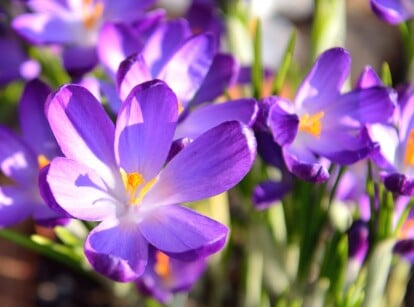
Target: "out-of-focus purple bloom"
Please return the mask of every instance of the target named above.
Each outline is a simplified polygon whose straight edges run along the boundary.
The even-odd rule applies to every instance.
[[[382,19],[389,23],[393,24],[397,24],[405,21],[414,17],[414,2],[411,0],[370,0],[371,7],[375,14]]]
[[[211,35],[204,33],[192,35],[188,24],[185,20],[179,19],[163,23],[148,39],[144,48],[141,53],[132,56],[120,64],[117,77],[117,85],[122,99],[124,99],[132,87],[142,82],[156,78],[163,80],[174,90],[183,108],[186,109],[190,102],[194,105],[217,98],[229,86],[236,81],[239,66],[237,61],[231,55],[216,53],[216,45],[214,39]]]
[[[347,279],[348,283],[352,282],[356,278],[361,267],[368,253],[370,244],[369,241],[369,228],[367,222],[358,220],[352,224],[347,233],[348,235],[348,256],[349,258],[347,270]]]
[[[162,303],[167,303],[171,300],[174,293],[180,292],[189,291],[193,285],[204,271],[205,271],[207,263],[205,258],[201,258],[194,261],[184,261],[174,258],[168,256],[162,252],[150,246],[148,258],[148,263],[142,276],[137,280],[135,282],[138,288],[142,293],[153,297]]]
[[[188,20],[191,29],[193,33],[209,32],[213,34],[216,39],[218,45],[220,44],[220,40],[225,31],[225,24],[215,1],[197,0],[193,0],[187,11],[185,15],[186,20]]]
[[[97,50],[100,63],[104,66],[107,74],[114,79],[120,63],[132,54],[142,51],[145,42],[147,38],[158,26],[165,18],[165,12],[162,10],[155,10],[147,13],[132,24],[118,23],[105,23],[99,33],[99,36],[97,44]]]
[[[13,28],[23,37],[33,44],[57,44],[66,46],[63,56],[65,66],[69,72],[81,73],[93,68],[97,61],[97,57],[95,49],[99,31],[103,24],[108,21],[130,23],[143,14],[143,11],[155,2],[154,0],[133,1],[129,0],[123,1],[95,0],[31,0],[26,3],[32,12],[17,16],[12,23]]]
[[[177,129],[175,139],[184,137],[195,138],[207,130],[226,121],[237,120],[242,122],[249,126],[253,126],[257,113],[257,105],[255,99],[240,99],[217,104],[206,104],[202,106],[197,105],[206,102],[211,102],[224,92],[227,87],[235,82],[238,70],[238,64],[232,56],[225,54],[215,54],[214,49],[215,45],[212,36],[205,34],[191,36],[187,22],[183,20],[176,20],[164,24],[151,35],[142,53],[130,57],[121,63],[117,78],[117,82],[121,100],[125,98],[130,90],[139,83],[156,78],[164,80],[177,94],[180,104],[180,124]]]
[[[115,127],[98,101],[84,88],[74,85],[63,86],[51,98],[46,108],[49,123],[65,157],[52,160],[47,176],[48,185],[58,204],[75,218],[101,223],[90,232],[85,244],[85,255],[95,270],[117,281],[132,281],[142,275],[147,265],[149,244],[171,257],[187,260],[202,258],[223,248],[227,234],[227,227],[178,204],[210,197],[225,191],[237,184],[249,170],[255,157],[255,139],[250,130],[238,122],[226,122],[208,131],[183,148],[165,165],[172,143],[178,117],[178,104],[176,96],[162,81],[157,80],[144,83],[134,88],[124,102],[118,115]]]
[[[39,75],[40,71],[40,67],[39,63],[35,61],[28,58],[19,44],[15,40],[6,38],[0,38],[0,50],[2,50],[2,55],[0,58],[0,85],[5,85],[10,82],[15,80],[20,79],[30,80],[35,78]]]
[[[276,168],[280,171],[280,180],[267,180],[258,184],[253,191],[252,200],[256,209],[263,210],[267,208],[276,202],[282,200],[285,195],[291,191],[292,187],[292,175],[287,170],[284,164],[280,146],[274,143],[273,139],[270,133],[262,131],[256,131],[257,148],[258,154],[263,160],[267,164]]]
[[[14,183],[0,186],[0,226],[4,227],[13,225],[31,216],[39,225],[50,226],[67,222],[67,215],[62,210],[54,211],[46,206],[39,193],[38,183],[39,171],[48,165],[48,161],[60,153],[58,146],[50,130],[44,114],[44,105],[50,90],[45,84],[37,80],[33,80],[26,85],[19,106],[19,117],[22,136],[18,136],[5,127],[0,127],[0,139],[1,143],[0,158],[1,171]],[[51,199],[51,204],[53,207],[53,199]]]
[[[274,101],[269,111],[268,120],[268,125],[272,132],[275,142],[282,146],[283,157],[290,172],[305,180],[317,182],[325,181],[329,176],[327,168],[318,161],[318,157],[324,157],[337,164],[348,165],[364,158],[376,148],[376,144],[370,140],[364,126],[366,124],[387,121],[394,111],[393,91],[384,87],[372,87],[365,89],[356,89],[344,94],[340,91],[349,73],[351,58],[346,50],[339,48],[333,48],[323,53],[318,59],[310,72],[300,86],[293,103],[279,97],[269,97]]]
[[[373,140],[379,143],[380,147],[378,151],[373,155],[373,159],[382,171],[381,175],[386,188],[391,191],[403,195],[414,195],[414,101],[414,94],[412,86],[405,86],[398,89],[398,106],[395,111],[392,123],[370,125],[369,130],[370,135]]]

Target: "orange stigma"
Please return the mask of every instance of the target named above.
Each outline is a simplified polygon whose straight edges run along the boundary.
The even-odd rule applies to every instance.
[[[104,6],[102,2],[100,2],[94,3],[94,0],[83,0],[82,2],[83,22],[84,26],[88,29],[90,29],[94,27],[99,19],[103,16]]]
[[[156,251],[155,257],[156,261],[154,268],[154,270],[160,277],[164,279],[168,279],[171,278],[172,274],[170,264],[170,257],[160,251]]]
[[[299,126],[299,131],[306,132],[316,137],[319,137],[322,129],[321,119],[324,117],[324,112],[320,111],[322,112],[315,113],[317,114],[310,115],[307,113],[303,115],[300,119]]]
[[[411,130],[408,138],[406,144],[405,154],[404,157],[404,161],[406,165],[414,165],[414,129],[412,130]]]
[[[147,182],[145,180],[141,174],[137,172],[133,172],[128,174],[122,169],[120,170],[125,189],[129,197],[129,201],[128,199],[129,204],[134,205],[138,205],[141,201],[145,195],[156,181],[156,178],[153,179]]]
[[[50,161],[45,155],[41,154],[37,157],[38,162],[38,166],[40,170],[41,169],[46,166],[49,165]]]

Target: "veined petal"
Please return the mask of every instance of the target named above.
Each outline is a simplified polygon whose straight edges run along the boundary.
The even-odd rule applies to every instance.
[[[329,174],[327,168],[319,162],[316,158],[309,150],[305,148],[296,147],[289,145],[282,148],[284,160],[289,171],[298,177],[306,181],[315,182],[317,183],[326,181],[329,177]]]
[[[26,192],[26,190],[17,187],[9,186],[2,186],[0,189],[0,227],[6,227],[14,225],[28,218],[32,213],[34,208],[34,204]]]
[[[168,255],[185,260],[193,260],[201,257],[205,257],[221,249],[225,243],[228,231],[227,227],[205,216],[199,214],[194,211],[187,208],[175,205],[170,205],[156,209],[148,215],[144,221],[139,224],[142,235],[153,245]]]
[[[46,84],[39,80],[34,80],[27,83],[22,94],[19,105],[19,121],[23,139],[30,145],[37,154],[42,154],[50,159],[57,155],[60,151],[47,121],[44,111],[45,104],[48,96],[51,92],[50,88]]]
[[[139,172],[146,180],[150,180],[157,176],[160,170],[166,161],[172,142],[178,116],[178,105],[176,96],[166,84],[161,81],[157,80],[155,81],[150,81],[135,87],[124,103],[119,113],[116,124],[115,151],[120,167],[124,169],[127,173],[132,172]]]
[[[185,19],[176,19],[164,23],[157,27],[148,39],[142,52],[145,61],[150,68],[151,74],[154,78],[159,75],[159,73],[177,49],[183,42],[187,38],[191,35],[191,32],[188,23]]]
[[[79,161],[98,171],[104,177],[108,184],[115,185],[109,181],[115,169],[118,171],[118,167],[115,161],[115,156],[113,151],[114,133],[114,126],[102,106],[90,92],[81,86],[73,85],[67,85],[62,87],[52,95],[46,106],[46,115],[49,121],[50,126],[62,151],[66,157]]]
[[[116,24],[112,23],[107,23],[100,29],[97,45],[97,51],[100,61],[105,67],[111,75],[115,76],[121,62],[131,54],[141,51],[143,43],[137,37],[130,27],[123,23]]]
[[[346,124],[349,118],[352,118],[362,124],[373,123],[385,123],[390,119],[394,111],[396,102],[396,93],[391,89],[384,87],[379,87],[377,86],[364,89],[358,89],[337,97],[335,102],[323,109],[325,114],[324,127],[341,124]]]
[[[333,162],[343,165],[348,165],[356,162],[368,156],[373,151],[378,149],[378,144],[372,142],[369,138],[367,132],[363,129],[353,129],[346,127],[339,127],[338,129],[326,131],[321,134],[319,138],[313,138],[307,142],[307,147],[315,153],[319,155],[327,158]]]
[[[175,137],[176,138],[188,137],[194,139],[208,130],[224,122],[229,121],[236,120],[250,127],[252,126],[256,118],[258,111],[258,106],[256,100],[249,98],[245,98],[221,103],[204,105],[193,111],[178,125]]]
[[[3,146],[0,146],[0,167],[3,174],[20,184],[24,185],[35,181],[35,178],[37,178],[38,164],[37,158],[34,152],[16,135],[6,127],[0,126],[0,142]]]
[[[97,172],[85,165],[70,159],[58,157],[52,160],[50,164],[46,179],[52,194],[58,204],[68,213],[74,217],[79,219],[91,221],[98,221],[115,216],[118,204],[124,199],[116,199],[112,191],[102,179]]]
[[[269,111],[267,122],[273,136],[274,141],[279,145],[282,146],[289,144],[293,142],[298,132],[299,124],[299,119],[296,114],[292,114],[284,110],[280,105],[275,103],[272,106]]]
[[[233,122],[226,122],[216,127],[211,129],[189,144],[174,157],[160,174],[157,181],[152,188],[144,198],[142,206],[161,205],[167,205],[200,200],[215,195],[219,194],[231,188],[239,182],[246,174],[250,169],[256,154],[256,142],[251,130],[240,123],[232,121]]]
[[[85,243],[85,255],[94,269],[98,272],[116,281],[124,282],[136,280],[144,271],[147,263],[148,253],[148,243],[142,236],[136,223],[112,219],[108,219],[101,223],[91,231]]]
[[[133,54],[121,62],[116,76],[119,95],[122,101],[124,101],[134,87],[144,82],[149,81],[153,79],[150,72],[145,60],[142,54]]]
[[[180,102],[186,107],[188,102],[193,98],[200,87],[210,68],[216,48],[214,39],[211,35],[205,34],[201,34],[188,38],[171,57],[160,72],[157,78],[164,80],[175,92]]]
[[[192,101],[192,105],[196,105],[204,102],[208,102],[212,101],[224,93],[227,88],[234,84],[238,76],[240,66],[236,58],[229,54],[218,53],[214,56],[213,61],[209,70],[205,78],[195,96],[194,100]]]
[[[312,113],[315,108],[318,109],[323,105],[330,103],[339,94],[343,84],[348,76],[350,71],[351,59],[349,53],[345,50],[341,48],[333,48],[322,53],[316,61],[312,68],[298,90],[296,95],[295,102],[298,108],[303,108]]]
[[[373,154],[371,158],[383,169],[388,169],[386,170],[394,169],[399,163],[398,159],[397,150],[400,142],[396,128],[390,125],[374,124],[369,126],[369,134],[371,139],[379,144],[379,150]]]

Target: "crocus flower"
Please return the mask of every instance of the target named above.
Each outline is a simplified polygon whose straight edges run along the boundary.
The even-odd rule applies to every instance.
[[[173,139],[178,116],[178,105],[176,96],[162,81],[156,80],[141,84],[133,89],[123,104],[114,126],[100,103],[84,88],[74,85],[63,86],[52,96],[46,108],[46,114],[53,132],[65,157],[52,159],[46,179],[50,189],[58,204],[75,218],[99,223],[89,234],[84,246],[86,256],[95,270],[117,281],[132,281],[142,275],[148,262],[148,249],[149,243],[166,255],[184,260],[191,260],[204,257],[221,249],[226,241],[227,228],[219,223],[180,205],[184,202],[189,202],[209,197],[224,192],[239,182],[249,170],[255,157],[255,140],[250,130],[238,122],[226,122],[208,131],[183,148],[165,165]]]
[[[19,106],[19,117],[22,136],[19,136],[4,126],[0,127],[0,140],[1,144],[0,157],[0,166],[3,174],[9,178],[11,183],[0,186],[0,226],[4,227],[13,225],[24,220],[31,215],[38,224],[46,226],[52,226],[57,224],[66,223],[68,215],[61,210],[55,211],[46,206],[39,193],[38,182],[39,170],[44,168],[52,158],[58,155],[60,151],[47,123],[43,110],[45,102],[50,90],[46,85],[38,80],[33,80],[26,85]]]
[[[413,115],[414,101],[414,95],[413,88],[409,86],[399,89],[398,107],[395,112],[392,123],[382,125],[378,124],[370,126],[370,134],[373,140],[377,141],[380,145],[379,149],[373,157],[374,160],[381,169],[381,173],[382,179],[386,188],[391,191],[403,195],[414,195],[414,119]]]
[[[342,165],[349,165],[367,156],[377,146],[369,138],[364,125],[370,123],[386,121],[392,114],[394,108],[393,91],[384,87],[372,87],[365,89],[356,89],[344,94],[340,91],[349,73],[351,59],[348,52],[341,48],[333,48],[320,55],[310,72],[300,86],[293,103],[276,96],[271,97],[273,103],[269,110],[268,125],[273,135],[275,142],[282,146],[283,155],[286,165],[290,172],[305,180],[319,182],[326,180],[329,176],[326,166],[319,161],[317,157],[323,157],[334,163]]]
[[[62,1],[52,0],[31,0],[26,3],[32,12],[17,16],[13,21],[12,26],[18,33],[30,42],[36,44],[58,44],[66,47],[63,55],[64,59],[64,63],[69,72],[83,72],[93,67],[97,61],[97,57],[95,48],[99,31],[104,22],[124,22],[129,23],[143,14],[143,11],[155,2],[154,0],[128,1],[90,0],[66,0]]]
[[[206,258],[201,258],[194,261],[182,261],[182,260],[170,257],[162,252],[150,246],[149,251],[148,262],[145,271],[141,277],[134,282],[142,293],[153,297],[162,303],[167,303],[171,300],[174,293],[189,291],[194,284],[205,270],[207,266]]]
[[[186,137],[194,139],[207,130],[223,122],[231,120],[238,120],[249,126],[253,125],[258,109],[256,101],[250,98],[239,99],[217,104],[207,103],[211,102],[224,92],[225,88],[235,81],[238,69],[238,64],[232,56],[219,53],[215,55],[212,49],[214,45],[213,38],[207,34],[201,34],[193,36],[189,36],[190,31],[187,23],[183,20],[176,20],[164,24],[150,36],[146,46],[141,54],[133,55],[121,63],[117,77],[117,86],[119,90],[121,100],[125,98],[131,89],[141,82],[155,78],[163,79],[176,93],[180,102],[180,120],[175,135],[176,139]]]
[[[182,108],[186,109],[190,103],[193,105],[212,100],[221,95],[228,86],[235,82],[239,67],[237,61],[230,55],[216,52],[216,45],[213,36],[206,33],[201,33],[197,35],[192,35],[188,23],[182,19],[162,23],[148,39],[142,52],[132,55],[120,64],[117,74],[117,86],[122,101],[127,96],[131,88],[142,82],[156,78],[165,81],[176,93]]]
[[[414,2],[410,0],[370,0],[371,7],[375,14],[382,19],[391,24],[397,24],[405,21],[414,17]]]

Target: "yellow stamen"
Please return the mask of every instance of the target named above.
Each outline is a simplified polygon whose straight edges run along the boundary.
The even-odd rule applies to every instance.
[[[404,158],[404,161],[406,165],[414,165],[414,129],[412,130],[411,130],[407,141],[406,146]]]
[[[50,161],[45,155],[41,154],[37,157],[38,162],[38,166],[40,170],[41,169],[46,166],[49,165]]]
[[[152,186],[156,181],[156,177],[147,182],[145,180],[141,174],[137,172],[127,174],[122,168],[120,171],[125,188],[126,191],[129,196],[129,201],[128,199],[129,204],[134,205],[138,205]]]
[[[170,262],[170,257],[160,251],[156,251],[155,258],[156,258],[156,262],[154,268],[155,271],[161,278],[166,279],[170,278],[172,273],[171,271]]]
[[[324,117],[324,112],[320,111],[322,112],[315,113],[317,114],[310,115],[307,113],[303,115],[300,119],[299,127],[299,131],[306,132],[314,136],[319,137],[322,129],[321,119]]]
[[[181,102],[179,100],[178,103],[178,114],[181,114],[183,112],[184,108]]]
[[[93,0],[83,0],[82,7],[83,5],[83,23],[86,28],[89,29],[93,28],[96,24],[98,20],[102,17],[104,9],[104,6],[102,2],[99,2],[95,4],[94,5]]]

